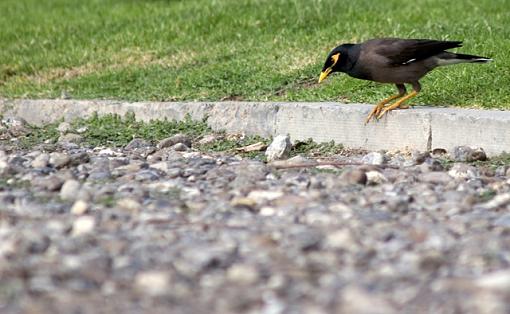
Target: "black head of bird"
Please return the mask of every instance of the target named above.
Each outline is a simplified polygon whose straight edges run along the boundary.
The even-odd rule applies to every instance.
[[[344,44],[335,48],[331,51],[327,57],[320,75],[319,82],[320,83],[325,79],[331,74],[335,72],[344,72],[349,70],[349,66],[352,66],[352,62],[350,62],[352,58],[349,56],[353,53],[349,51],[356,45],[350,44]]]
[[[343,72],[352,77],[383,83],[394,83],[398,90],[398,94],[388,97],[377,104],[368,116],[366,122],[369,122],[372,117],[379,119],[386,113],[397,108],[404,109],[409,107],[403,104],[407,100],[417,95],[421,91],[420,79],[436,67],[453,64],[464,63],[485,63],[491,61],[491,59],[479,56],[448,52],[446,50],[463,46],[461,41],[443,41],[424,39],[412,39],[383,38],[379,39],[372,39],[359,44],[344,44],[335,48],[329,53],[319,78],[319,83],[335,72]],[[406,94],[405,84],[410,84],[414,90],[410,93]],[[384,106],[394,99],[398,99],[395,103]]]

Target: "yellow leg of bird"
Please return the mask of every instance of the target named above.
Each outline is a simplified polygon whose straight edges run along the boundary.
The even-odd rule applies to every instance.
[[[402,103],[411,98],[416,96],[419,93],[415,91],[414,91],[410,93],[397,101],[395,103],[384,108],[377,117],[377,119],[380,119],[382,117],[388,112],[397,108],[406,109],[410,107],[406,105],[402,105]]]
[[[403,96],[403,94],[396,94],[398,95],[393,95],[383,100],[376,105],[369,114],[365,122],[366,125],[369,121],[370,121],[372,117],[377,117],[387,103],[395,99],[399,98]]]

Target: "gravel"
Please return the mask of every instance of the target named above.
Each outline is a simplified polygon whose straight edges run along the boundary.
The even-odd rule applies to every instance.
[[[77,140],[69,126],[61,125],[61,133],[68,133],[55,145],[40,144],[30,149],[18,147],[13,139],[2,142],[0,152],[0,313],[98,313],[141,313],[247,313],[508,313],[510,309],[510,181],[507,164],[491,171],[491,164],[467,163],[468,159],[482,161],[481,150],[460,148],[450,154],[453,160],[445,160],[450,152],[371,152],[349,151],[326,157],[301,156],[281,161],[278,165],[241,157],[232,152],[208,153],[197,151],[190,139],[183,134],[155,143],[135,139],[125,147],[89,147]],[[11,137],[20,132],[20,124],[10,121],[4,134]],[[288,153],[288,139],[283,135],[280,143],[281,159]],[[208,134],[201,139],[209,144],[220,137]]]

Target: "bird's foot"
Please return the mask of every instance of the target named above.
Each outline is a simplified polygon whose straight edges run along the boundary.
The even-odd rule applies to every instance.
[[[416,96],[418,93],[417,91],[414,91],[400,99],[394,103],[386,107],[377,115],[377,119],[381,119],[386,113],[390,111],[398,108],[403,109],[407,109],[410,107],[407,105],[402,104],[407,100],[411,98]]]
[[[400,105],[395,107],[393,106],[388,106],[383,109],[376,118],[379,120],[380,119],[388,112],[397,109],[408,109],[411,107],[407,105]]]
[[[379,103],[373,108],[367,117],[365,124],[367,124],[373,117],[377,117],[381,112],[384,108],[384,103]]]

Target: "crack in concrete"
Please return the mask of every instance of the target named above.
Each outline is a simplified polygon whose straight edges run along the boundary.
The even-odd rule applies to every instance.
[[[429,152],[432,148],[432,124],[429,118],[429,127],[428,134],[427,145],[427,149]]]

